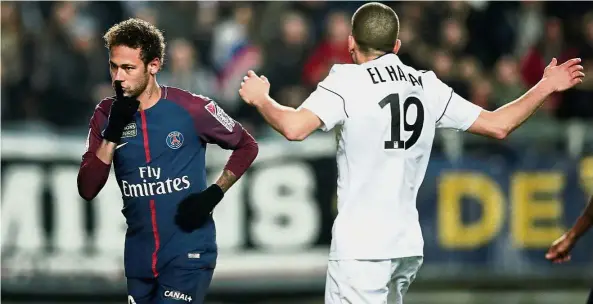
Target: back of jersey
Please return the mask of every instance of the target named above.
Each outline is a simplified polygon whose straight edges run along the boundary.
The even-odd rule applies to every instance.
[[[334,224],[330,259],[387,259],[407,256],[422,255],[423,242],[416,206],[416,198],[427,168],[438,120],[442,117],[448,101],[442,99],[444,95],[450,98],[452,90],[437,79],[433,72],[425,73],[403,64],[395,54],[388,54],[360,65],[335,65],[328,76],[301,106],[312,111],[322,120],[324,131],[336,127],[338,134],[338,215]]]

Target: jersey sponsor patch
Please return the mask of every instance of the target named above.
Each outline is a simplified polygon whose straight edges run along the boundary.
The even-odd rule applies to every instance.
[[[214,101],[210,101],[205,107],[206,110],[215,118],[228,130],[229,130],[231,133],[235,125],[235,121],[229,116],[228,116],[222,108],[217,105]]]
[[[133,122],[125,126],[121,138],[126,138],[135,137],[137,134],[137,126],[135,122]]]

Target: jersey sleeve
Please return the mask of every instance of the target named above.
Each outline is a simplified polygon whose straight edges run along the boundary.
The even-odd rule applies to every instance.
[[[346,108],[346,101],[344,97],[343,86],[344,82],[340,81],[339,65],[334,65],[330,71],[329,75],[322,81],[318,85],[316,89],[301,105],[299,109],[303,108],[309,110],[319,117],[323,124],[321,129],[326,132],[343,123],[348,116]]]
[[[436,77],[436,76],[433,72],[429,72],[427,76],[428,81],[427,86],[428,89],[435,93],[435,98],[436,128],[448,128],[463,131],[467,130],[476,120],[482,110],[481,107],[465,99],[459,95],[449,86]]]
[[[197,130],[202,140],[207,143],[216,144],[225,149],[235,149],[239,143],[243,135],[244,130],[240,123],[239,123],[225,112],[215,101],[205,96],[199,95],[193,95],[194,101],[196,106],[194,112],[194,117]]]
[[[101,133],[104,126],[108,118],[108,110],[104,108],[108,102],[104,101],[97,106],[89,124],[89,130],[86,141],[85,148],[85,153],[83,154],[77,178],[77,185],[80,196],[87,200],[93,199],[101,190],[105,184],[108,178],[111,166],[102,162],[95,154],[103,140]]]

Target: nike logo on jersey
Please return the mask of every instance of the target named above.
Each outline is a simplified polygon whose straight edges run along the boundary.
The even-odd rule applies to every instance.
[[[117,150],[118,149],[126,145],[128,142],[124,142],[126,143],[123,143],[119,145],[117,145],[115,149]]]

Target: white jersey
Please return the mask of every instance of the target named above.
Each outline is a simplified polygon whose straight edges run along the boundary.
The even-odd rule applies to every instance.
[[[338,214],[333,225],[330,259],[388,259],[411,256],[423,256],[423,240],[416,205],[417,192],[422,183],[428,164],[436,128],[449,128],[464,130],[470,127],[477,118],[482,109],[456,94],[432,72],[419,71],[402,63],[397,55],[391,53],[360,65],[350,64],[334,65],[329,74],[301,106],[315,113],[323,123],[322,130],[327,131],[336,128],[338,144],[337,156],[338,174]]]

